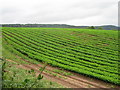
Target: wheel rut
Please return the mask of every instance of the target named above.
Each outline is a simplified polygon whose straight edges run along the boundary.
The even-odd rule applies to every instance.
[[[71,88],[87,88],[85,89],[94,88],[98,88],[102,90],[107,88],[111,88],[110,87],[97,84],[97,83],[91,81],[91,82],[86,79],[84,79],[80,77],[76,76],[72,76],[68,75],[67,76],[62,74],[63,73],[59,73],[52,71],[57,68],[53,67],[52,67],[48,65],[47,65],[45,69],[46,70],[50,71],[52,74],[48,73],[44,71],[42,73],[43,76],[49,80],[56,82],[64,86],[64,87]],[[17,56],[18,58],[30,64],[19,64],[20,63],[12,60],[8,60],[7,58],[7,61],[14,62],[14,63],[18,63],[19,65],[16,65],[16,67],[26,69],[28,70],[33,69],[36,73],[36,75],[39,75],[40,71],[38,70],[45,65],[41,64],[34,64],[31,62],[25,59],[21,59],[23,58]],[[52,75],[54,74],[57,74],[57,76]],[[59,75],[60,77],[56,77]],[[60,78],[61,76],[63,78]]]

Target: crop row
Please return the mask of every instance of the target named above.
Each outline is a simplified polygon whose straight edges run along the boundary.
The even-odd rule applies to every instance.
[[[12,40],[8,40],[10,44],[14,46],[15,49],[27,55],[28,57],[33,58],[37,60],[39,60],[47,62],[53,65],[59,66],[61,67],[65,66],[64,68],[69,70],[73,70],[73,71],[85,74],[94,76],[95,78],[97,75],[97,78],[101,78],[102,79],[110,82],[119,83],[118,80],[118,76],[114,76],[114,74],[107,74],[107,72],[103,72],[98,70],[92,69],[84,66],[76,65],[76,64],[61,60],[62,59],[58,59],[54,57],[51,57],[51,54],[47,53],[49,54],[45,53],[42,54],[39,52],[40,53],[36,52],[37,51],[29,48],[31,47],[27,48],[25,48],[29,46],[26,45],[22,46],[17,44],[13,42],[10,41]],[[9,38],[11,38],[10,36]]]
[[[60,57],[58,53],[58,56],[56,52],[53,54],[53,53],[52,51],[52,53],[53,55]],[[34,48],[34,51],[37,51],[38,48],[35,48],[36,47],[35,44],[33,48]],[[64,55],[63,54],[64,57],[63,58],[71,59],[71,57],[69,57],[69,58]],[[83,64],[87,66],[88,65],[93,63],[88,62],[86,64]],[[47,51],[47,49],[45,49],[41,48],[44,49],[39,51],[43,51],[48,52]],[[72,58],[73,62],[75,60],[76,61],[78,60]],[[84,60],[82,63],[82,65],[84,61],[84,63],[86,62]],[[28,46],[30,43],[27,43]],[[50,51],[48,49],[49,52],[47,53],[50,53]],[[19,38],[17,41],[20,40]],[[81,62],[76,63],[78,64]],[[21,41],[22,43],[24,42],[22,41]],[[95,63],[94,66],[96,65]],[[23,40],[22,38],[21,40]],[[74,62],[75,64],[76,62]],[[24,43],[25,45],[25,42]],[[57,55],[55,55],[55,54],[56,54]],[[69,61],[70,63],[70,60]],[[104,70],[104,69],[103,68],[103,70]],[[46,51],[45,51],[45,50],[46,50]]]

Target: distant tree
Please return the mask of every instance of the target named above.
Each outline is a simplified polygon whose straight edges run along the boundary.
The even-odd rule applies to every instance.
[[[91,26],[91,29],[95,29],[95,27],[93,26]]]
[[[95,27],[93,26],[91,26],[87,28],[91,29],[95,29]]]

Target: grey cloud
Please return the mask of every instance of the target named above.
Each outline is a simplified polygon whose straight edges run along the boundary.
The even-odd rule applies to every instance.
[[[2,12],[2,15],[6,14],[10,13],[8,14],[16,12],[19,10],[15,8],[10,8],[12,7],[8,8],[3,8],[1,12]]]
[[[87,0],[88,1],[84,0],[86,1],[83,0],[81,3],[81,1],[77,3],[71,5],[70,7],[75,8],[79,8],[79,7],[88,9],[95,8],[102,9],[110,7],[113,5],[117,4],[118,3],[113,0],[108,0],[110,1],[104,0],[98,0],[100,1],[96,0],[89,1]]]
[[[117,17],[116,12],[117,14],[116,6],[117,8],[117,1],[113,0],[99,0],[101,1],[95,0],[45,0],[43,1],[37,0],[35,3],[34,0],[26,0],[25,4],[23,0],[20,2],[20,4],[24,3],[21,5],[20,6],[18,2],[17,5],[13,5],[13,4],[13,2],[10,6],[8,5],[2,7],[2,22],[0,22],[1,23],[16,23],[14,22],[21,23],[56,23],[60,23],[78,25],[94,25],[99,24],[97,25],[104,24],[115,24],[116,26]],[[12,8],[12,5],[14,6]],[[15,0],[11,0],[13,1]]]

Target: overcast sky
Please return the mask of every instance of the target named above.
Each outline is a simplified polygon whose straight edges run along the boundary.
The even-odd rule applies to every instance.
[[[8,23],[6,24],[14,23],[18,23],[16,24],[23,23],[31,23],[50,24],[62,24],[77,25],[75,26],[82,25],[118,25],[118,1],[120,0],[0,0],[0,9],[1,7],[0,14],[0,23],[3,24]]]

